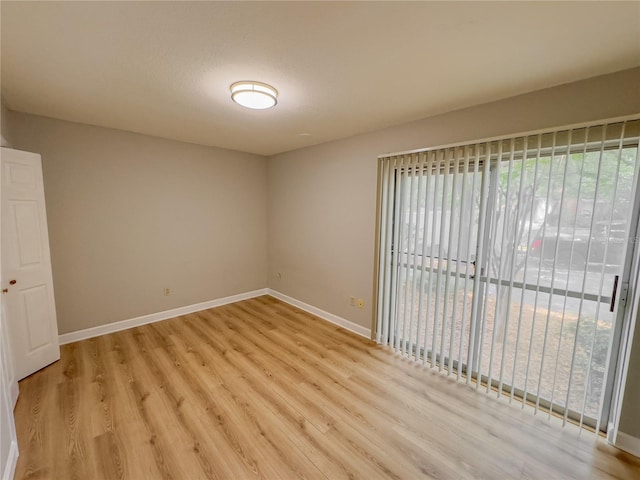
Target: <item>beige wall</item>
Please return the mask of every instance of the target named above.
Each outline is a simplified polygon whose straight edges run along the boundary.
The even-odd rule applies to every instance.
[[[8,120],[9,112],[3,103],[0,100],[0,146],[10,146],[10,143],[7,137],[8,133],[9,135],[8,128]]]
[[[167,140],[115,130],[89,126],[30,115],[8,112],[9,138],[14,148],[40,153],[42,157],[59,331],[65,333],[262,288],[266,286],[266,172],[266,160],[259,156]],[[163,287],[171,288],[171,296],[163,296]]]
[[[269,270],[268,285],[275,290],[367,327],[371,326],[372,316],[375,228],[376,220],[377,156],[384,153],[452,143],[632,114],[640,112],[640,68],[552,88],[446,114],[400,126],[270,157],[268,170],[269,202]],[[349,305],[349,296],[365,298],[365,310],[360,310]],[[631,415],[640,423],[636,405],[640,405],[640,395],[624,402],[636,409]],[[627,432],[640,437],[639,424]],[[640,348],[640,332],[636,337],[636,353]],[[632,424],[626,422],[623,429]]]

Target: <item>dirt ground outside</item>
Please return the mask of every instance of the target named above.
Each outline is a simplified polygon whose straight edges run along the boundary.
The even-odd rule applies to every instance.
[[[568,404],[570,409],[580,412],[584,409],[585,415],[593,418],[598,417],[613,320],[606,306],[585,301],[580,309],[580,300],[545,294],[519,290],[512,291],[508,314],[495,332],[495,320],[497,296],[494,289],[490,289],[484,300],[482,321],[478,322],[478,334],[482,336],[480,371],[492,378],[562,406]],[[460,288],[456,300],[456,311],[453,319],[454,298],[451,285],[446,306],[442,300],[437,306],[435,298],[444,299],[444,287],[438,296],[433,285],[428,306],[426,291],[420,306],[419,296],[403,285],[400,290],[400,300],[397,314],[400,337],[422,348],[425,344],[425,329],[429,318],[429,331],[426,337],[427,350],[467,365],[473,292]],[[437,307],[439,319],[446,318],[444,325],[440,319],[434,333],[434,320]],[[498,301],[508,301],[506,295]],[[453,350],[450,344],[453,334]]]

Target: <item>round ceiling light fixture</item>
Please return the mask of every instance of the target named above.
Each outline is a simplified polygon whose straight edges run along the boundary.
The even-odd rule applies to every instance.
[[[232,84],[230,88],[232,100],[242,106],[253,109],[267,109],[276,105],[278,93],[276,89],[267,84],[254,81],[241,81]]]

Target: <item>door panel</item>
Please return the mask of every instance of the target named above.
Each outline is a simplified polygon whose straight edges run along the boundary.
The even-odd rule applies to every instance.
[[[22,298],[22,302],[24,306],[23,315],[26,321],[28,332],[29,348],[29,352],[33,352],[38,349],[48,345],[50,337],[50,327],[52,320],[48,307],[48,300],[49,296],[46,285],[41,285],[28,289],[23,289],[18,293]]]
[[[25,189],[31,190],[36,193],[37,184],[36,177],[36,173],[32,167],[14,163],[7,163],[5,167],[5,173],[8,180],[8,184],[15,188],[18,187]]]
[[[16,223],[15,229],[17,230],[19,263],[18,268],[23,269],[32,266],[36,268],[42,263],[42,237],[39,227],[38,206],[36,202],[11,202],[10,208],[13,207],[14,211],[12,216]]]
[[[2,287],[7,291],[3,293],[14,361],[14,368],[18,380],[59,359],[58,336],[46,217],[46,213],[40,155],[2,148]]]

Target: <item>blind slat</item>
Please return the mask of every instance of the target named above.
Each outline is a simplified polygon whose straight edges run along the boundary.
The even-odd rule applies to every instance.
[[[506,181],[506,189],[504,205],[504,209],[500,207],[501,197],[501,192],[497,188],[496,198],[497,204],[496,221],[497,229],[501,228],[498,222],[502,221],[502,230],[499,234],[500,242],[500,252],[495,252],[498,283],[496,285],[496,292],[493,325],[492,338],[490,346],[487,387],[487,392],[491,390],[493,368],[494,364],[494,352],[496,348],[497,338],[499,331],[502,327],[503,316],[501,308],[503,308],[503,294],[506,290],[502,283],[504,271],[509,268],[509,261],[513,262],[515,259],[515,252],[509,250],[510,245],[507,244],[507,235],[509,231],[508,213],[510,209],[510,197],[512,186],[512,178],[514,155],[514,143],[515,139],[511,139],[508,151],[502,153],[508,156],[508,165]],[[500,390],[497,391],[498,397],[501,393]],[[505,317],[509,313],[505,311]],[[488,268],[492,268],[490,264]]]
[[[451,268],[453,261],[452,249],[455,232],[455,201],[457,196],[458,182],[457,175],[449,174],[447,177],[452,185],[451,188],[451,199],[449,203],[448,226],[448,238],[446,256],[447,267],[446,270],[445,282],[443,304],[443,314],[441,355],[440,370],[442,372],[445,362],[445,350],[446,342],[445,333],[448,329],[447,321],[449,320],[449,296],[450,290]],[[452,357],[452,349],[449,349],[448,354],[447,371],[449,372],[454,359]],[[453,340],[453,332],[454,320],[452,317],[450,322],[451,326],[451,340]],[[452,153],[450,161],[452,162],[455,157],[455,149]],[[452,303],[455,303],[455,295]]]
[[[469,289],[469,269],[471,264],[472,246],[472,236],[470,233],[467,237],[466,260],[467,260],[466,271],[463,290],[464,294],[463,307],[461,317],[461,332],[458,358],[461,363],[463,358],[464,338],[464,332],[466,331],[467,317],[467,306],[469,303],[467,296]],[[468,211],[467,224],[469,227],[469,232],[471,232],[471,226],[474,225],[475,210],[474,206],[476,195],[477,182],[479,171],[479,149],[476,149],[476,155],[474,159],[473,175],[472,180],[471,197],[468,206]],[[460,382],[462,372],[462,368],[457,368],[457,378]],[[468,346],[471,345],[471,341],[467,341]],[[468,362],[470,357],[468,353],[467,360]],[[461,214],[461,219],[464,217]],[[471,338],[473,336],[470,332]],[[470,374],[468,378],[472,376]],[[475,275],[475,266],[474,273]]]
[[[544,371],[545,359],[547,349],[549,328],[551,317],[553,295],[549,294],[544,334],[542,348],[541,363],[537,385],[537,391],[540,391]],[[560,209],[556,228],[560,231],[563,214],[565,211],[564,205],[566,189],[567,174],[569,162],[565,155],[560,155],[564,164],[564,172],[562,180],[562,186],[560,198]],[[551,284],[553,288],[556,285],[555,278],[557,270],[558,256],[560,242],[555,242],[553,258],[553,262],[551,270]],[[539,410],[541,396],[538,395],[535,406],[535,413]],[[569,141],[573,133],[571,129],[568,133]],[[555,157],[552,156],[552,163]]]
[[[445,233],[447,229],[447,224],[448,216],[445,210],[449,191],[449,175],[443,175],[443,185],[441,201],[441,217],[438,247],[438,267],[436,273],[436,300],[434,318],[434,337],[440,341],[440,348],[439,355],[442,357],[444,349],[444,331],[446,319],[441,313],[442,308],[447,300],[441,297],[441,290],[443,278],[442,266],[442,262],[444,255],[443,246],[445,242]],[[445,150],[442,157],[446,157],[447,167],[447,171],[450,171],[451,163],[451,159]],[[439,359],[439,370],[442,371],[443,358]],[[438,358],[438,353],[434,347],[434,354],[436,361]]]
[[[476,384],[476,389],[479,389],[481,385],[481,379],[485,338],[488,321],[488,313],[490,309],[490,298],[489,291],[491,287],[493,276],[491,265],[493,260],[494,250],[494,246],[497,240],[498,232],[498,223],[496,220],[496,203],[498,199],[498,188],[495,180],[491,184],[487,207],[489,217],[488,222],[490,228],[487,229],[488,239],[486,245],[488,246],[486,255],[481,266],[481,275],[483,275],[488,279],[483,288],[482,299],[482,314],[480,318],[480,337],[478,346],[477,363],[478,380]],[[497,162],[496,166],[491,176],[496,178],[500,178],[501,162]],[[498,143],[498,158],[501,159],[503,146],[502,142]],[[487,393],[491,387],[490,382],[487,382]]]
[[[427,285],[427,295],[426,308],[424,354],[423,355],[423,365],[427,364],[427,359],[430,355],[430,362],[431,366],[435,366],[434,349],[429,347],[429,342],[433,346],[435,336],[429,335],[431,326],[431,321],[433,317],[430,315],[431,311],[431,307],[434,302],[431,295],[434,263],[433,260],[433,245],[435,244],[437,220],[434,214],[434,210],[432,207],[430,220],[431,230],[431,238],[429,254],[429,271]],[[427,200],[433,208],[436,203],[438,196],[438,182],[439,176],[430,174],[429,179],[432,185],[433,197],[427,195]],[[429,152],[432,159],[432,166],[437,160],[437,152]]]
[[[390,251],[387,247],[387,243],[389,236],[389,227],[391,223],[387,221],[388,210],[389,178],[390,162],[385,162],[380,164],[381,183],[383,187],[380,193],[381,197],[381,203],[380,210],[381,216],[380,223],[381,237],[380,235],[378,281],[383,294],[378,295],[377,304],[377,324],[380,325],[385,317],[384,309],[388,305],[388,301],[384,301],[389,297],[388,286],[386,279],[389,273],[390,269],[384,267],[387,265],[388,257]],[[376,343],[382,343],[383,329],[378,328],[376,331]]]
[[[459,208],[457,230],[457,244],[455,253],[456,259],[456,268],[453,292],[453,298],[452,317],[450,333],[450,343],[449,350],[450,360],[448,364],[448,375],[452,373],[454,361],[461,365],[462,358],[459,354],[454,358],[454,341],[457,335],[456,329],[458,318],[458,303],[460,272],[460,262],[469,260],[467,256],[463,261],[461,253],[464,247],[463,242],[464,211],[465,203],[468,194],[466,184],[469,166],[469,147],[464,147],[464,171],[461,179],[462,189]],[[462,345],[462,335],[465,328],[460,329],[460,345]],[[469,236],[465,239],[469,244]],[[453,232],[449,235],[453,238]]]
[[[536,193],[538,182],[538,169],[540,157],[541,135],[537,135],[537,153],[534,165],[533,180],[531,200],[531,204],[529,210],[527,237],[526,246],[531,245],[532,239],[532,230],[531,225],[533,224],[535,208]],[[512,374],[510,384],[514,386],[517,361],[519,351],[522,326],[522,320],[524,309],[526,288],[522,288],[521,291],[520,305],[519,309],[514,356],[512,367]],[[528,247],[525,254],[523,278],[526,280],[529,266],[529,256],[530,250]],[[515,389],[511,388],[509,403],[514,400]],[[523,164],[523,172],[525,168]],[[523,188],[521,185],[521,192]]]
[[[424,191],[425,205],[423,213],[422,240],[422,245],[420,265],[421,270],[419,286],[419,294],[417,316],[416,343],[415,360],[418,361],[422,351],[427,352],[425,335],[421,335],[422,329],[423,309],[425,305],[424,284],[424,275],[426,265],[427,241],[429,233],[429,225],[427,212],[428,200],[430,196],[430,185],[431,175],[424,174],[420,177],[424,179]],[[426,165],[427,171],[430,171],[432,164],[431,156],[426,152],[423,160],[426,161]]]

